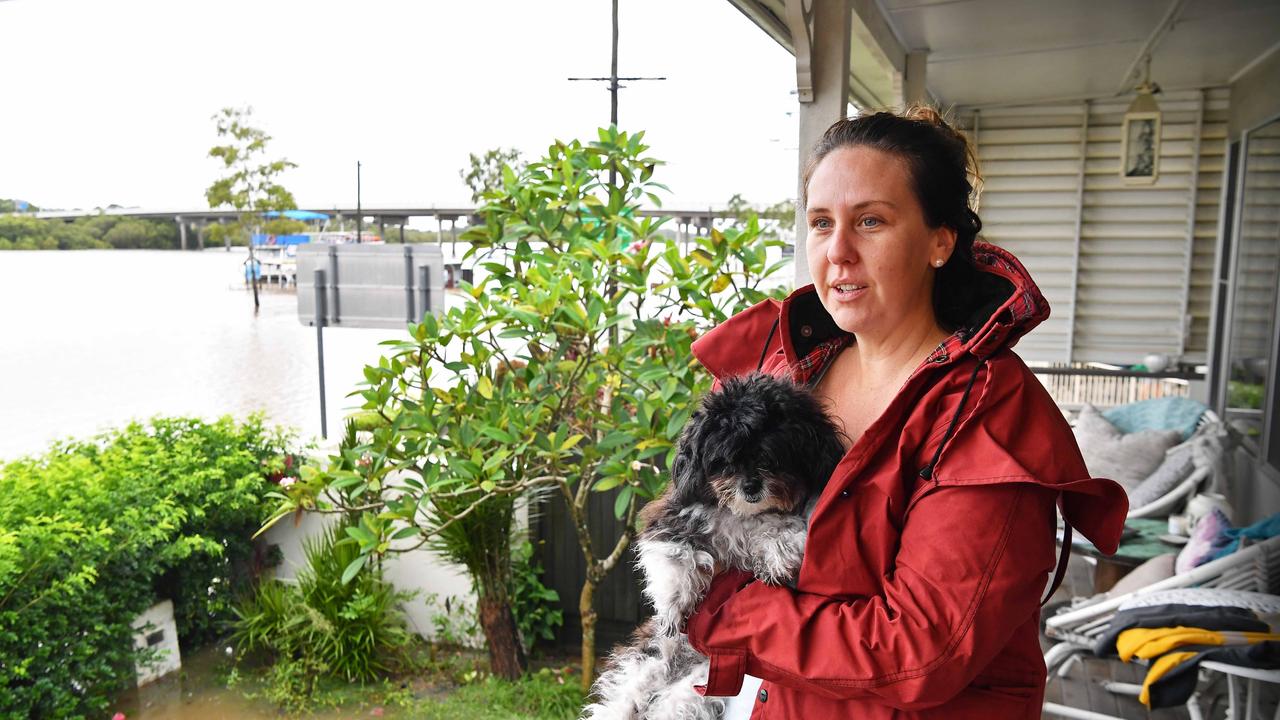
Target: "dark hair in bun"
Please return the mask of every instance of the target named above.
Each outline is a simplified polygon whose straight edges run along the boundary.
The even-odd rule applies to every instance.
[[[906,164],[915,195],[923,211],[925,221],[931,228],[948,227],[956,232],[955,249],[945,265],[936,272],[933,296],[935,314],[944,327],[952,331],[964,324],[976,283],[977,272],[973,262],[972,246],[983,225],[974,208],[982,185],[975,153],[967,138],[952,126],[932,107],[914,105],[901,114],[882,112],[839,120],[828,129],[812,151],[803,174],[801,205],[806,205],[809,182],[816,168],[828,154],[843,147],[868,147],[900,157]]]

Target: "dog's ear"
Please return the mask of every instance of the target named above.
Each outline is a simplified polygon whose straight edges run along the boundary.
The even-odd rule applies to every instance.
[[[845,453],[837,437],[837,430],[820,415],[797,423],[796,431],[792,436],[801,440],[797,444],[799,452],[794,455],[798,469],[803,468],[809,482],[811,492],[820,492]]]
[[[677,451],[671,467],[671,494],[675,507],[682,507],[705,500],[709,491],[698,459],[705,430],[705,415],[700,409],[692,414],[685,427],[677,444]]]

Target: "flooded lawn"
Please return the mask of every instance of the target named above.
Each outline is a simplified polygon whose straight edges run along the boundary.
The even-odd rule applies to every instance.
[[[123,713],[128,720],[249,720],[291,718],[307,718],[311,720],[330,720],[366,717],[406,717],[403,709],[356,701],[337,708],[320,708],[311,712],[298,714],[286,713],[264,698],[251,699],[245,696],[261,686],[254,678],[245,679],[245,674],[254,670],[239,669],[241,680],[232,687],[227,688],[227,679],[232,663],[221,647],[207,647],[183,658],[182,669],[150,684],[124,694],[110,711]],[[372,687],[365,693],[371,700],[380,695],[379,688]]]
[[[534,663],[539,669],[515,684],[484,677],[475,670],[486,665],[482,652],[451,651],[432,658],[429,668],[404,683],[366,686],[343,685],[320,692],[316,709],[300,713],[286,712],[261,695],[265,687],[264,670],[242,665],[236,672],[240,679],[227,688],[232,663],[222,647],[208,647],[183,657],[183,669],[144,687],[124,693],[107,714],[123,713],[127,720],[257,720],[290,718],[328,720],[382,717],[421,720],[573,720],[583,701],[577,686],[580,677],[566,666],[569,657],[546,658]]]

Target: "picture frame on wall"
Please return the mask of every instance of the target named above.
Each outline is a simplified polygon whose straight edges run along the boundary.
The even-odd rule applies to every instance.
[[[1146,185],[1153,184],[1158,180],[1161,133],[1162,129],[1161,112],[1131,112],[1126,114],[1123,122],[1120,173],[1125,183],[1129,185]]]

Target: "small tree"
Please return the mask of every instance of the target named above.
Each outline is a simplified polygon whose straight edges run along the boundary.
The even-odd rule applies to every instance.
[[[483,155],[469,154],[469,167],[465,170],[460,170],[459,174],[472,192],[471,200],[475,203],[482,202],[486,193],[500,190],[503,185],[503,167],[510,167],[518,176],[525,166],[521,160],[519,151],[515,149],[494,148],[485,152]]]
[[[596,588],[623,559],[637,532],[637,510],[665,487],[676,439],[711,379],[697,368],[689,347],[698,332],[766,296],[759,283],[784,264],[769,261],[769,249],[781,243],[761,238],[758,222],[701,237],[688,258],[673,240],[657,232],[662,221],[638,216],[642,199],[657,203],[652,175],[658,162],[646,156],[641,133],[629,135],[610,128],[591,144],[558,142],[520,174],[504,167],[502,188],[485,193],[484,222],[463,234],[488,275],[471,287],[467,303],[409,327],[411,339],[389,342],[391,354],[365,370],[364,409],[375,417],[363,441],[347,443],[330,468],[310,470],[285,496],[277,518],[301,508],[360,513],[359,524],[348,531],[363,553],[349,571],[353,574],[382,554],[443,542],[470,548],[470,555],[455,556],[468,567],[479,595],[481,619],[496,672],[510,677],[521,664],[508,608],[511,512],[517,497],[549,490],[566,504],[587,568],[579,599],[584,690],[591,684],[595,662]],[[614,512],[624,522],[620,535],[598,548],[587,505],[592,491],[615,491]],[[606,184],[610,168],[617,170],[617,185]]]
[[[280,174],[298,165],[284,159],[265,161],[266,147],[271,138],[263,131],[248,124],[252,114],[252,108],[228,108],[221,109],[212,119],[216,122],[218,136],[227,140],[227,144],[214,146],[207,155],[221,160],[227,174],[215,181],[205,192],[210,208],[229,206],[239,213],[229,232],[244,236],[260,223],[260,213],[268,211],[294,209],[296,205],[292,194],[274,181]],[[250,270],[255,308],[259,306],[256,267],[251,236],[248,240]]]
[[[790,232],[794,231],[796,208],[794,200],[786,199],[773,204],[758,213],[753,209],[752,205],[740,194],[733,194],[726,204],[726,210],[732,217],[734,222],[745,223],[753,216],[765,221],[765,234],[781,235],[781,231]]]

